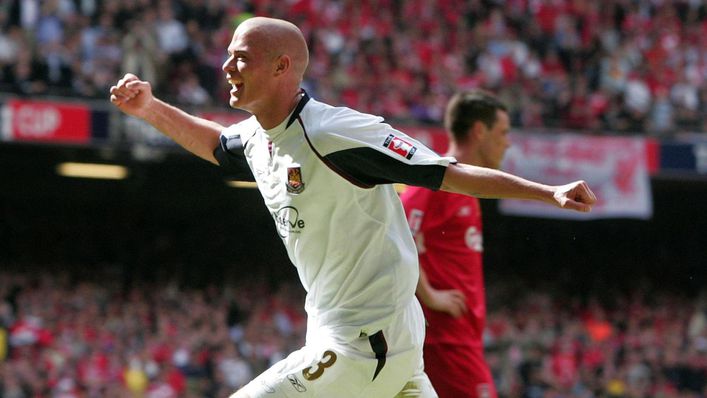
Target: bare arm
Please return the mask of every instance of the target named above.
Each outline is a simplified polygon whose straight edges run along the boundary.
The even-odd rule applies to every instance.
[[[114,86],[110,90],[110,101],[122,111],[127,114],[144,120],[187,150],[212,163],[219,164],[213,155],[213,151],[219,144],[220,133],[225,128],[217,123],[191,115],[179,109],[164,102],[153,96],[150,83],[139,80],[137,76],[129,73]]]
[[[493,169],[461,164],[448,166],[442,183],[441,190],[458,193],[484,198],[505,198],[534,200],[552,204],[558,207],[584,212],[588,212],[596,201],[595,195],[584,181],[576,181],[562,186],[551,186],[530,181],[514,175]]]
[[[458,290],[438,290],[431,286],[423,269],[420,266],[420,275],[416,289],[416,295],[427,307],[433,310],[447,313],[456,318],[460,317],[467,312],[466,299],[463,293]]]

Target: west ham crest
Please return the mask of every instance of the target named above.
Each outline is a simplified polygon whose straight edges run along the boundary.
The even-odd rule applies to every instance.
[[[289,193],[295,194],[299,194],[305,190],[305,184],[302,178],[301,168],[298,164],[294,164],[287,168],[287,182],[286,186]]]

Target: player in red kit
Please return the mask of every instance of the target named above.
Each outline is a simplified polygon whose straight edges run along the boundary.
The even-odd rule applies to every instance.
[[[417,242],[421,271],[416,293],[422,304],[428,324],[424,349],[425,369],[440,398],[495,398],[497,394],[489,368],[484,359],[482,337],[485,325],[486,311],[484,281],[482,262],[483,246],[482,223],[479,200],[474,197],[410,186],[401,196],[411,229]],[[448,104],[445,117],[445,127],[449,135],[450,143],[448,154],[463,163],[498,169],[509,144],[508,134],[510,123],[506,107],[494,96],[483,91],[476,90],[455,95]]]

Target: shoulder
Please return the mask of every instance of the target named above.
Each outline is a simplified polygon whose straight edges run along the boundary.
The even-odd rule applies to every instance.
[[[382,123],[384,119],[382,117],[363,113],[347,107],[337,107],[311,99],[300,113],[304,123],[314,131],[329,130],[354,130],[373,126]]]
[[[392,129],[389,125],[385,124],[383,117],[362,113],[347,107],[336,107],[313,100],[310,100],[301,113],[301,122],[308,138],[314,145],[326,147],[333,144],[340,145],[345,144],[349,147],[365,146],[366,143],[371,141],[376,142],[383,132]]]
[[[255,133],[260,126],[255,116],[251,116],[251,117],[240,122],[229,126],[224,129],[221,133],[222,139],[227,139],[237,138],[244,142],[248,141]]]

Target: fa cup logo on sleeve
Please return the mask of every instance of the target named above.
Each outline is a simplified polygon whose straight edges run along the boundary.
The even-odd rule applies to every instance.
[[[392,134],[391,134],[384,140],[383,146],[396,153],[404,157],[409,160],[414,154],[418,149],[410,143]]]
[[[286,187],[288,192],[294,194],[299,194],[304,191],[305,187],[305,183],[303,182],[302,177],[301,168],[299,164],[294,164],[287,168],[287,182]]]

